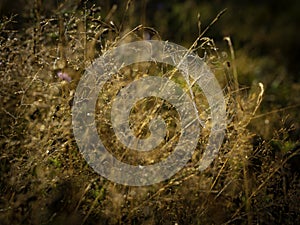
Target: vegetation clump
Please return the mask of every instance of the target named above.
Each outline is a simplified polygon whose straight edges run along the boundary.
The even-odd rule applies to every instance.
[[[221,12],[205,29],[198,18],[198,35],[191,49],[202,56],[215,74],[223,89],[227,104],[228,122],[225,139],[217,157],[209,168],[202,172],[197,171],[197,164],[205,147],[208,135],[206,130],[201,134],[197,148],[192,158],[182,170],[167,181],[144,187],[133,187],[116,184],[100,176],[92,170],[79,152],[72,130],[72,106],[77,84],[85,70],[93,61],[114,47],[130,41],[149,39],[163,40],[163,34],[138,22],[146,22],[146,14],[141,13],[146,1],[128,1],[124,3],[111,4],[107,1],[100,6],[97,1],[68,1],[58,4],[49,1],[43,5],[41,0],[29,0],[33,9],[24,8],[24,12],[18,16],[2,16],[0,23],[0,147],[0,218],[1,224],[185,224],[300,224],[300,183],[298,166],[300,158],[299,128],[283,109],[275,110],[270,102],[271,97],[285,100],[288,93],[287,87],[277,94],[274,82],[267,85],[271,78],[265,78],[261,84],[256,77],[248,77],[253,69],[266,71],[274,65],[271,59],[251,59],[244,48],[235,52],[230,37],[225,37],[220,48],[213,38],[206,37],[207,33],[220,20]],[[104,143],[117,158],[133,164],[151,164],[167,156],[172,150],[171,146],[148,155],[130,153],[119,144],[111,126],[109,110],[113,99],[120,89],[132,81],[150,72],[164,77],[172,68],[158,63],[141,63],[124,68],[113,76],[99,95],[96,110],[97,130]],[[149,130],[145,120],[152,109],[159,105],[159,110],[155,111],[166,120],[168,131],[166,141],[175,139],[180,118],[172,106],[156,98],[149,98],[140,102],[133,108],[130,119],[132,127],[138,137],[147,138]],[[197,108],[208,106],[199,87],[193,87]],[[184,88],[184,82],[179,72],[170,77]],[[180,14],[181,3],[175,2],[173,15]],[[163,8],[168,6],[154,2],[151,7]],[[270,85],[274,93],[264,93]],[[199,116],[207,117],[210,109]],[[136,20],[137,16],[142,17],[141,21]],[[284,69],[280,66],[278,74]],[[281,82],[278,75],[277,84]],[[247,83],[242,85],[239,81]]]

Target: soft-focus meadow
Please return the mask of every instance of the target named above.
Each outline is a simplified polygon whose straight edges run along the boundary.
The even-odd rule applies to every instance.
[[[0,224],[152,224],[287,224],[300,224],[300,120],[299,111],[300,107],[299,40],[298,22],[300,18],[300,2],[295,0],[277,1],[207,1],[172,1],[144,0],[138,1],[86,0],[18,0],[14,1],[2,0],[0,4],[0,152]],[[211,68],[223,89],[227,104],[228,122],[225,138],[218,156],[205,171],[199,172],[196,168],[207,141],[207,131],[203,131],[194,155],[185,167],[170,179],[150,186],[134,187],[116,184],[100,176],[89,166],[80,153],[72,132],[72,118],[71,111],[76,87],[86,67],[108,50],[123,43],[143,39],[167,40],[189,48],[197,40],[193,48]],[[171,69],[167,66],[153,63],[141,64],[126,68],[115,75],[100,94],[97,104],[97,129],[104,144],[119,159],[132,164],[150,164],[168,156],[172,149],[168,146],[160,151],[156,149],[151,155],[132,154],[118,143],[111,126],[109,110],[113,99],[120,89],[135,79],[149,73],[161,75]],[[145,118],[159,105],[157,112],[166,120],[168,131],[165,142],[176,142],[179,116],[171,105],[153,97],[140,102],[133,108],[130,120],[133,130],[138,137],[145,138],[150,133]],[[195,86],[194,91],[196,106],[203,110],[203,93]],[[179,73],[172,79],[185,86]]]

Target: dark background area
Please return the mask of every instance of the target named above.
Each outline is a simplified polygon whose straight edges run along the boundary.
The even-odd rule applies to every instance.
[[[300,56],[300,46],[299,42],[300,36],[299,30],[300,12],[300,2],[295,0],[288,0],[283,2],[278,0],[270,1],[240,1],[236,0],[222,1],[218,0],[208,1],[195,1],[191,0],[183,1],[148,1],[145,0],[141,1],[132,1],[134,19],[130,18],[132,25],[143,24],[154,28],[158,30],[163,38],[178,43],[190,44],[196,37],[198,32],[197,23],[197,17],[199,12],[203,29],[222,9],[227,8],[227,12],[207,34],[208,35],[214,37],[215,41],[222,41],[224,36],[231,36],[237,49],[242,48],[246,48],[248,53],[252,56],[266,56],[274,58],[277,63],[286,65],[288,72],[287,80],[299,81],[300,77],[299,71],[300,71],[298,60]],[[18,25],[22,24],[22,20],[30,14],[32,10],[34,1],[30,0],[17,0],[13,1],[1,0],[0,7],[1,15],[5,15],[18,14]],[[108,12],[113,4],[117,4],[119,13],[126,7],[126,1],[100,1],[95,0],[87,2],[89,6],[93,4],[100,5],[103,9],[103,13]],[[41,7],[43,15],[51,16],[52,11],[65,1],[51,0],[49,1],[41,1]],[[64,8],[80,7],[79,0],[69,1]],[[117,17],[116,24],[122,17],[122,11]]]

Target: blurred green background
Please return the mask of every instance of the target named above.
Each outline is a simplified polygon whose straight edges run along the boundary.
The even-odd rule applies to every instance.
[[[147,25],[154,28],[161,34],[162,38],[178,43],[189,45],[194,41],[198,34],[197,20],[199,13],[202,26],[202,30],[222,9],[227,8],[226,14],[209,31],[207,35],[214,38],[216,42],[222,42],[223,36],[228,36],[232,37],[236,49],[245,48],[250,56],[267,56],[271,57],[276,61],[276,65],[283,65],[287,67],[288,73],[287,79],[295,81],[299,81],[299,64],[298,62],[300,45],[299,41],[300,37],[299,29],[300,13],[300,2],[295,0],[288,0],[284,1],[275,0],[261,1],[255,0],[249,1],[227,0],[229,1],[213,0],[203,0],[199,1],[191,0],[182,1],[176,0],[171,1],[145,0],[139,1],[131,1],[128,18],[127,22],[133,27],[139,24]],[[33,7],[35,0],[17,0],[13,1],[1,0],[0,7],[1,14],[19,14],[20,21],[22,24],[22,17],[26,17],[30,12]],[[118,7],[116,13],[113,17],[115,24],[120,24],[126,7],[127,1],[107,0],[89,0],[86,5],[91,5],[95,4],[102,7],[103,11],[103,15],[107,14],[115,3]],[[76,0],[70,1],[53,0],[46,1],[41,1],[43,15],[51,16],[51,11],[62,3],[67,11],[85,2]]]

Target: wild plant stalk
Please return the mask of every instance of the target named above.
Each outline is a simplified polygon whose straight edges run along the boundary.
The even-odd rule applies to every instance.
[[[40,15],[41,7],[41,0],[35,0],[34,3],[34,7],[33,11],[34,11],[35,20],[36,24],[34,30],[34,35],[33,40],[34,38],[33,50],[33,54],[36,55],[38,53],[39,49],[38,50],[39,45],[39,41],[41,33],[41,13]]]
[[[42,18],[39,0],[34,0],[33,23],[34,31],[29,28],[30,34],[24,37],[24,32],[7,31],[5,26],[9,18],[0,23],[1,59],[0,71],[2,75],[0,79],[1,85],[1,114],[3,118],[1,130],[1,145],[4,153],[0,156],[1,164],[1,190],[5,193],[1,196],[0,211],[0,219],[3,224],[9,224],[13,221],[34,224],[60,223],[62,218],[67,222],[74,214],[77,222],[84,224],[95,223],[94,218],[103,218],[110,223],[144,223],[148,215],[152,220],[152,224],[158,223],[165,219],[173,223],[181,223],[180,219],[203,224],[223,224],[242,223],[253,224],[259,216],[258,211],[265,211],[268,215],[267,207],[276,206],[275,196],[271,197],[271,203],[267,202],[270,197],[266,191],[273,179],[280,175],[288,161],[299,154],[299,148],[286,158],[259,158],[264,166],[259,167],[264,171],[253,174],[251,162],[259,156],[254,155],[252,139],[253,135],[249,130],[248,125],[254,119],[296,107],[292,106],[258,115],[256,113],[261,103],[265,87],[259,83],[259,89],[251,96],[246,97],[238,80],[242,74],[237,74],[237,59],[230,38],[225,38],[229,47],[230,57],[230,67],[223,68],[222,56],[218,55],[212,39],[203,37],[208,28],[201,32],[201,24],[198,19],[199,36],[190,49],[192,51],[213,44],[213,51],[220,62],[217,69],[227,74],[229,82],[224,89],[228,106],[229,123],[225,140],[217,158],[207,170],[200,173],[195,165],[198,161],[196,156],[183,170],[167,181],[146,188],[123,187],[104,180],[89,167],[78,151],[71,129],[70,103],[72,99],[76,82],[69,83],[59,80],[50,67],[56,59],[56,70],[61,70],[74,65],[80,67],[79,77],[86,65],[92,62],[95,57],[132,37],[140,40],[139,32],[146,29],[158,35],[154,29],[140,25],[120,36],[126,24],[124,19],[119,29],[109,23],[117,9],[115,4],[104,19],[91,17],[85,5],[81,13],[73,12],[66,14],[59,12],[46,22]],[[162,102],[157,101],[148,118],[142,122],[142,127],[148,126],[149,119],[160,111]],[[74,196],[69,189],[59,189],[60,184],[69,182],[76,187]],[[36,60],[25,61],[36,53],[44,64],[40,66],[36,64]],[[283,187],[284,200],[289,201],[289,188]],[[200,154],[205,141],[202,136],[196,152]],[[101,134],[106,139],[111,140],[109,128]],[[121,146],[113,141],[111,147],[118,150]],[[92,23],[97,26],[94,33],[89,32]],[[116,77],[116,89],[123,87]],[[215,215],[219,210],[224,212],[220,219]],[[176,141],[176,134],[169,140],[170,145]],[[258,146],[256,152],[264,151],[265,146]],[[144,129],[139,128],[136,133],[141,137]],[[222,14],[221,12],[208,27],[212,26]],[[138,197],[130,192],[142,193]],[[105,91],[115,93],[114,88]],[[171,70],[168,76],[176,73]],[[70,20],[75,26],[69,26]],[[109,106],[104,104],[101,110]],[[262,205],[258,209],[256,202]],[[65,211],[73,215],[64,215]],[[120,196],[114,200],[113,195]],[[271,217],[278,213],[273,211]],[[143,104],[150,103],[147,99]],[[261,177],[254,179],[253,175]]]

